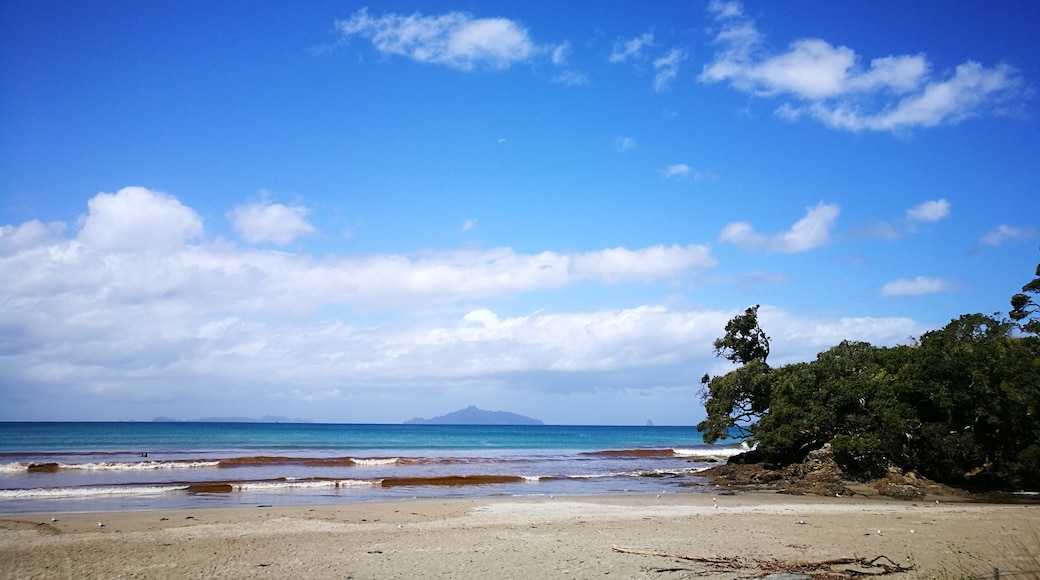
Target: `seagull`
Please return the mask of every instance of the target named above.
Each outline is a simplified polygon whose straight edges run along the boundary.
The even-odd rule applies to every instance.
[[[800,525],[804,525],[807,523],[803,520],[799,520],[797,523]]]
[[[916,531],[914,529],[910,529],[910,533],[912,534],[916,534]]]
[[[100,522],[97,523],[99,524],[97,524],[99,528],[103,528],[104,527],[104,523]]]
[[[878,536],[882,536],[882,530],[878,529],[877,528],[876,533]]]
[[[51,518],[51,522],[56,522],[58,521],[57,518],[53,517]]]

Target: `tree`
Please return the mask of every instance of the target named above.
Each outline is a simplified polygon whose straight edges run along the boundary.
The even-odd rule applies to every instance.
[[[1022,293],[1018,293],[1012,296],[1011,301],[1012,309],[1009,313],[1010,318],[1019,323],[1020,328],[1026,332],[1033,334],[1040,334],[1040,319],[1033,319],[1023,323],[1019,322],[1040,312],[1040,305],[1028,294],[1036,294],[1040,293],[1040,264],[1038,264],[1035,275],[1037,277],[1022,287]]]
[[[740,368],[724,375],[712,378],[708,373],[701,379],[702,387],[701,395],[708,416],[696,426],[703,434],[701,439],[710,444],[730,436],[731,430],[735,429],[747,438],[751,433],[748,426],[764,413],[769,405],[768,375],[770,368],[766,362],[769,352],[769,338],[760,327],[757,317],[759,306],[755,305],[730,320],[725,327],[726,334],[712,343],[716,356],[741,364]]]
[[[898,396],[914,409],[918,423],[908,432],[912,440],[904,467],[915,469],[933,479],[948,483],[981,487],[1034,488],[1040,483],[1040,337],[1012,337],[1013,323],[980,314],[960,316],[943,328],[924,334],[911,359],[900,371]]]
[[[828,443],[832,445],[836,459],[849,476],[875,477],[906,454],[904,434],[912,420],[910,410],[895,397],[892,386],[895,380],[895,370],[906,356],[908,347],[878,348],[864,342],[845,341],[819,354],[813,362],[786,365],[774,370],[770,377],[770,408],[752,428],[761,458],[774,463],[785,464],[800,461],[810,452]]]
[[[770,351],[769,337],[765,335],[758,322],[757,316],[759,304],[746,309],[745,313],[734,317],[725,326],[726,335],[714,341],[713,345],[716,356],[741,364],[746,364],[753,361],[758,361],[765,363]]]

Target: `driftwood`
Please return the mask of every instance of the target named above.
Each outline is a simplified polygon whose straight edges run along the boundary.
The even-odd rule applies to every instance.
[[[868,571],[845,570],[849,574],[880,575],[911,571],[912,567],[905,567],[882,555],[872,559],[860,558],[839,558],[813,562],[798,561],[760,560],[730,557],[708,557],[624,548],[612,544],[611,549],[616,552],[640,555],[656,556],[729,567],[734,569],[755,568],[769,572],[829,572],[831,566],[849,565],[872,569]]]

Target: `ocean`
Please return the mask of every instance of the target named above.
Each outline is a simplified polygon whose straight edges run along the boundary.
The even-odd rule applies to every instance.
[[[75,512],[352,502],[418,498],[517,497],[669,493],[706,491],[700,471],[747,449],[742,444],[706,445],[694,427],[634,426],[500,426],[254,423],[102,423],[0,422],[0,513]]]

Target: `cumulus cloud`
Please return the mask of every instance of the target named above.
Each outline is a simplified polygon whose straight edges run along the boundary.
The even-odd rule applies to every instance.
[[[980,237],[979,244],[989,246],[998,246],[1009,240],[1016,241],[1021,241],[1040,237],[1040,229],[1034,228],[1024,228],[1002,224]]]
[[[232,222],[233,227],[245,241],[252,243],[271,243],[285,246],[299,237],[315,233],[315,228],[305,220],[309,210],[303,206],[287,206],[276,203],[259,202],[240,205],[234,208],[227,216]]]
[[[126,187],[113,194],[100,193],[88,202],[89,213],[83,220],[83,224],[76,239],[97,251],[137,251],[141,250],[164,251],[172,250],[201,235],[203,231],[202,221],[194,210],[184,206],[172,196],[139,187]]]
[[[907,210],[906,214],[907,220],[922,222],[935,222],[940,220],[949,216],[950,208],[950,204],[945,198],[933,201],[927,201],[922,203]]]
[[[37,220],[33,220],[17,226],[0,226],[0,254],[10,252],[44,243],[55,236],[59,235],[65,230],[65,223],[55,222],[45,224]]]
[[[620,63],[632,60],[644,58],[644,49],[649,46],[653,45],[654,36],[652,30],[640,36],[626,40],[617,40],[609,57],[609,62],[614,63]]]
[[[564,390],[616,394],[619,401],[665,388],[676,401],[689,401],[692,378],[721,365],[711,354],[711,342],[736,311],[700,308],[673,308],[650,304],[571,311],[538,310],[507,313],[481,303],[488,300],[587,284],[644,284],[702,274],[717,265],[707,245],[659,245],[633,249],[620,247],[580,252],[522,253],[503,248],[427,252],[419,257],[389,254],[315,257],[304,253],[266,251],[206,238],[194,211],[169,196],[139,189],[92,198],[84,224],[118,224],[129,206],[150,217],[153,229],[166,228],[161,244],[138,244],[139,229],[123,225],[97,243],[92,234],[62,232],[62,225],[33,222],[0,227],[0,382],[0,419],[140,419],[158,415],[197,416],[200,404],[220,413],[261,415],[277,411],[326,420],[401,420],[425,412],[418,404],[468,405],[476,387],[549,397]],[[805,360],[845,338],[889,345],[926,330],[906,318],[813,319],[764,305],[760,315],[774,337],[776,361]],[[361,400],[394,409],[404,416],[373,415]],[[463,392],[468,400],[446,402],[446,393]],[[389,319],[379,314],[388,310],[409,315]]]
[[[921,276],[908,279],[899,279],[884,284],[880,291],[880,296],[911,296],[924,295],[948,292],[957,290],[958,285],[951,280]]]
[[[519,23],[505,18],[476,18],[464,12],[452,12],[437,16],[427,16],[417,13],[408,16],[390,13],[375,17],[371,16],[366,8],[362,8],[346,20],[336,21],[336,28],[345,38],[358,37],[369,39],[378,52],[406,57],[419,62],[444,65],[466,71],[482,66],[493,69],[503,69],[532,57],[540,50],[531,39],[526,28]],[[552,51],[553,58],[562,57],[565,53]]]
[[[719,48],[714,60],[703,68],[699,81],[707,83],[727,82],[735,89],[759,96],[782,99],[776,114],[792,119],[808,116],[836,129],[886,131],[956,123],[966,118],[992,111],[1003,101],[1015,95],[1021,84],[1018,72],[1008,65],[984,66],[977,62],[967,61],[957,66],[952,75],[940,77],[932,73],[932,66],[925,55],[891,55],[872,59],[866,67],[853,49],[815,38],[806,38],[791,42],[785,51],[777,52],[766,47],[764,36],[736,2],[711,2],[709,10],[719,25],[715,40]]]
[[[357,307],[407,307],[509,296],[519,293],[563,288],[588,281],[604,284],[651,282],[714,267],[717,262],[706,245],[654,246],[636,249],[618,248],[569,253],[547,251],[535,254],[519,253],[509,248],[473,249],[431,252],[416,257],[391,254],[332,256],[320,259],[304,254],[231,248],[220,244],[188,245],[203,231],[194,211],[169,196],[138,188],[121,190],[118,194],[99,194],[87,203],[91,211],[75,240],[23,233],[41,229],[35,222],[3,228],[3,240],[23,238],[4,258],[5,271],[11,276],[9,291],[31,296],[38,291],[81,284],[91,287],[81,296],[103,296],[115,300],[125,294],[159,302],[171,296],[196,297],[195,307],[208,311],[312,311],[335,304]],[[243,233],[255,241],[287,241],[305,229],[298,220],[300,212],[275,204],[239,206],[234,213],[243,222]]]
[[[773,252],[788,253],[797,253],[806,251],[829,244],[831,232],[840,213],[840,207],[835,204],[820,203],[807,209],[806,216],[795,223],[790,230],[774,234],[764,234],[756,231],[751,225],[744,222],[736,222],[728,224],[723,228],[718,237],[719,243],[731,243],[747,250],[757,250],[762,249]]]

